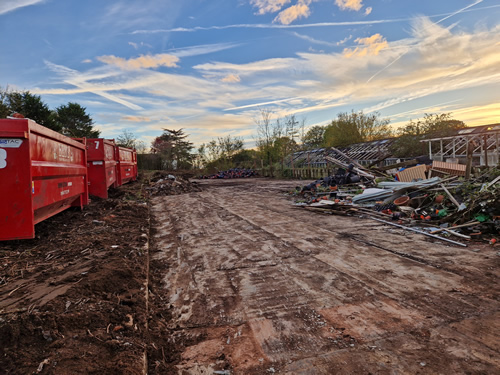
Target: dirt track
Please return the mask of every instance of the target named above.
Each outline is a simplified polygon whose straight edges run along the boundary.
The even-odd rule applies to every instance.
[[[467,248],[449,246],[366,219],[321,215],[293,207],[285,193],[298,183],[260,179],[202,181],[203,192],[157,197],[149,201],[142,188],[150,183],[146,180],[122,186],[107,200],[95,200],[82,211],[70,209],[39,224],[36,239],[0,243],[0,374],[201,374],[446,374],[500,374],[498,246],[471,245]]]
[[[498,248],[471,245],[467,248],[449,246],[366,219],[325,216],[294,208],[282,193],[295,186],[298,182],[247,180],[215,180],[203,182],[205,191],[182,196],[157,197],[152,200],[152,211],[156,224],[154,261],[163,262],[169,266],[163,275],[164,289],[156,292],[168,304],[171,317],[167,327],[172,333],[171,343],[177,343],[181,356],[177,367],[182,374],[211,374],[214,370],[234,374],[286,373],[291,374],[491,374],[500,372]]]

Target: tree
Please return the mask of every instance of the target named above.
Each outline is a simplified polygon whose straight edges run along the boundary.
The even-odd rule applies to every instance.
[[[135,144],[135,148],[138,154],[143,154],[147,153],[147,146],[146,142],[141,140],[137,140]]]
[[[191,151],[194,147],[192,143],[186,140],[188,135],[184,133],[183,129],[176,130],[168,129],[162,129],[164,130],[163,134],[154,140],[151,147],[154,153],[160,153],[165,159],[167,166],[173,169],[188,169],[192,167],[194,156]]]
[[[415,121],[411,120],[408,124],[398,130],[398,137],[391,146],[391,151],[395,157],[410,157],[422,155],[422,145],[420,141],[424,139],[445,137],[454,134],[458,130],[466,127],[466,123],[451,118],[451,113],[445,113],[443,114],[425,114],[422,120],[419,119]]]
[[[134,149],[138,152],[136,153],[142,154],[146,152],[147,147],[145,142],[137,139],[137,138],[134,133],[130,132],[126,130],[122,130],[124,131],[116,138],[116,144],[119,146]]]
[[[276,160],[274,153],[274,141],[281,136],[282,128],[279,118],[274,124],[271,122],[272,118],[272,112],[267,109],[262,109],[260,112],[260,118],[254,119],[257,126],[257,130],[256,145],[263,159],[270,168],[270,174],[273,175],[272,164],[274,159]]]
[[[242,149],[232,156],[232,163],[238,167],[251,168],[255,168],[259,156],[257,151],[256,150],[252,150]]]
[[[5,118],[10,115],[10,111],[8,99],[8,89],[4,89],[0,86],[0,118]]]
[[[124,131],[116,138],[116,144],[119,146],[129,148],[135,148],[137,140],[136,136],[132,133],[126,130],[122,130]]]
[[[243,139],[238,137],[232,137],[229,135],[225,137],[218,137],[218,140],[213,139],[207,144],[203,144],[199,147],[197,156],[200,164],[207,166],[210,169],[227,169],[233,166],[233,157],[239,152],[243,150]]]
[[[93,121],[90,116],[86,112],[86,108],[76,103],[69,102],[68,104],[59,106],[56,110],[55,119],[56,123],[61,130],[61,133],[70,137],[80,138],[84,137],[91,138],[98,138],[100,134],[100,131],[93,128]]]
[[[31,119],[39,124],[56,131],[60,131],[61,128],[55,121],[53,112],[49,109],[48,105],[43,102],[40,96],[32,94],[28,91],[21,92],[13,91],[9,91],[7,87],[6,89],[0,89],[0,114],[3,119],[16,112],[21,114],[25,117]]]
[[[352,111],[351,113],[339,113],[336,120],[333,120],[331,124],[326,127],[324,136],[325,140],[325,146],[329,147],[346,146],[351,144],[387,138],[393,135],[389,126],[390,119],[380,119],[380,115],[377,111],[371,114],[364,114],[363,111],[357,112]]]
[[[327,127],[323,126],[316,125],[311,127],[303,137],[303,144],[304,148],[309,149],[321,148],[324,142],[324,137],[326,128]]]

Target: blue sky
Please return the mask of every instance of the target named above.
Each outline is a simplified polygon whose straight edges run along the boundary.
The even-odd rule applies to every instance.
[[[500,122],[500,2],[495,0],[142,0],[0,0],[0,86],[37,93],[52,108],[71,101],[85,106],[105,138],[115,138],[126,129],[148,144],[166,128],[184,129],[196,145],[227,134],[244,138],[251,147],[256,133],[255,121],[262,109],[271,110],[276,118],[294,114],[308,126],[328,124],[340,111],[378,111],[396,127],[429,113],[452,112],[454,117],[471,125]]]

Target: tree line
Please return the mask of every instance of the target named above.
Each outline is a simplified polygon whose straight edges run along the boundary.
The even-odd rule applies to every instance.
[[[377,112],[366,114],[362,111],[341,112],[328,124],[323,126],[315,125],[306,130],[305,119],[299,119],[294,115],[288,115],[283,118],[277,117],[269,110],[260,110],[260,116],[254,120],[256,126],[255,149],[244,149],[244,139],[229,135],[201,144],[195,152],[193,143],[187,140],[187,136],[183,130],[164,129],[164,133],[153,141],[151,150],[165,157],[169,168],[198,169],[204,168],[208,171],[224,170],[234,167],[256,168],[265,167],[271,170],[281,169],[282,173],[287,167],[287,156],[298,151],[332,147],[342,147],[358,143],[392,138],[391,153],[397,157],[412,157],[424,154],[420,140],[436,137],[442,137],[453,134],[456,130],[466,127],[465,123],[452,118],[451,113],[437,114],[426,114],[423,119],[412,120],[396,131],[391,128],[389,119],[381,117]]]
[[[16,91],[5,88],[0,88],[0,118],[6,118],[15,113],[21,114],[25,117],[33,120],[39,124],[70,137],[81,138],[81,137],[98,138],[101,132],[94,128],[92,119],[86,111],[86,108],[77,103],[71,102],[60,106],[53,110],[50,109],[47,104],[43,102],[40,96],[33,94],[28,91]]]
[[[43,102],[40,96],[33,94],[28,91],[18,91],[0,87],[0,118],[6,118],[16,113],[33,120],[39,124],[69,137],[80,138],[99,138],[101,132],[94,127],[94,121],[87,112],[86,108],[75,102],[69,102],[56,108],[51,110],[47,104]],[[145,152],[147,148],[145,142],[138,140],[133,133],[125,130],[116,139],[116,143],[120,146],[130,148],[134,148],[141,152]]]
[[[342,147],[357,143],[394,138],[390,150],[395,157],[414,157],[424,153],[420,140],[449,135],[466,126],[464,122],[452,118],[451,113],[435,114],[425,114],[423,119],[411,120],[405,125],[395,130],[391,128],[389,119],[381,117],[377,111],[366,115],[363,111],[339,112],[336,118],[326,125],[316,125],[306,129],[306,119],[288,115],[282,118],[277,116],[270,110],[263,109],[254,121],[256,128],[254,139],[256,148],[245,149],[243,138],[229,135],[217,138],[202,144],[195,150],[194,144],[188,140],[188,136],[183,129],[167,129],[151,143],[150,152],[162,157],[162,167],[168,169],[205,169],[209,171],[224,170],[234,167],[257,168],[264,167],[285,170],[287,156],[298,151],[330,147]],[[70,102],[51,110],[41,97],[27,91],[23,92],[0,88],[0,118],[5,118],[16,112],[66,136],[96,138],[100,137],[100,131],[95,129],[93,120],[83,107],[77,103]],[[138,140],[134,134],[125,130],[115,141],[121,146],[137,149],[140,154],[148,151],[145,142]]]

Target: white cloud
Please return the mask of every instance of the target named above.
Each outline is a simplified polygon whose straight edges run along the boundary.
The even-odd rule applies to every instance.
[[[293,32],[292,34],[297,37],[304,40],[308,41],[315,44],[322,45],[333,46],[337,46],[338,44],[336,43],[319,40],[306,35],[300,34],[296,32]]]
[[[2,0],[0,3],[0,15],[13,11],[20,8],[29,6],[44,2],[44,0]]]
[[[179,58],[184,57],[197,56],[221,51],[241,46],[241,44],[235,43],[219,43],[215,44],[211,44],[192,46],[187,47],[168,50],[169,54],[179,57]]]
[[[88,64],[86,63],[92,63],[92,60],[90,59],[85,59],[81,61],[83,62],[82,63]]]
[[[359,11],[362,7],[363,6],[362,1],[364,0],[335,0],[336,5],[342,10],[350,10]]]
[[[343,39],[336,43],[337,47],[338,46],[345,44],[348,41],[352,39],[353,37],[354,36],[350,35],[349,36]]]
[[[137,49],[144,47],[152,48],[152,46],[150,44],[142,42],[138,43],[132,42],[128,42],[128,45],[132,46],[135,50],[139,50]]]
[[[372,7],[367,7],[365,10],[365,15],[367,15],[371,14],[372,11]]]

